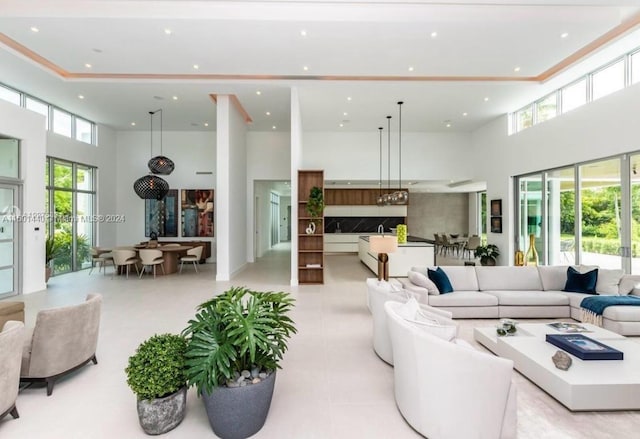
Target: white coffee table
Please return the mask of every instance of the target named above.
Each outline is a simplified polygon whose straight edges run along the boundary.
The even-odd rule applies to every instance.
[[[640,410],[640,345],[618,334],[592,325],[581,324],[592,331],[583,334],[624,352],[624,360],[582,360],[570,354],[572,365],[566,372],[556,368],[551,358],[559,348],[545,341],[545,334],[563,333],[543,324],[518,324],[518,332],[513,336],[497,337],[495,326],[490,327],[474,328],[474,338],[497,355],[513,360],[516,369],[572,411],[611,410]]]

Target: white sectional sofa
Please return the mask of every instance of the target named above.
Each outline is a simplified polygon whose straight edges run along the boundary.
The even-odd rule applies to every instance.
[[[572,318],[581,322],[580,302],[589,294],[566,292],[562,291],[566,283],[568,266],[545,266],[533,267],[497,266],[493,267],[473,266],[444,266],[440,268],[447,274],[454,291],[442,295],[427,278],[427,268],[435,269],[435,267],[412,267],[407,277],[398,279],[405,288],[415,294],[422,303],[451,312],[454,318]],[[597,294],[616,295],[640,295],[640,275],[623,275],[622,270],[612,270],[599,268],[596,288]],[[605,309],[603,316],[603,327],[623,335],[640,335],[640,306],[612,306]],[[579,272],[585,272],[597,267],[583,266],[574,266]]]

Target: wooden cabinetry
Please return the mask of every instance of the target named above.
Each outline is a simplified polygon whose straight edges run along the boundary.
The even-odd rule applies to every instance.
[[[379,189],[325,189],[325,205],[376,205],[376,200],[380,193]],[[383,193],[390,192],[383,189]],[[390,191],[394,191],[398,189],[393,189]]]
[[[298,175],[298,278],[300,284],[322,284],[324,279],[323,273],[324,267],[324,218],[311,218],[306,210],[306,207],[311,188],[315,186],[324,190],[324,175],[322,170],[299,170]],[[306,233],[307,228],[312,221],[316,224],[315,233],[311,234]]]

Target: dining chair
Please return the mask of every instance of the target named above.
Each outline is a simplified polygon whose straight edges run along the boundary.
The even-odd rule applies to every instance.
[[[161,250],[151,249],[139,249],[139,254],[142,266],[142,269],[139,274],[141,278],[145,271],[145,267],[149,266],[153,266],[153,275],[155,280],[156,274],[156,266],[160,264],[164,275],[165,274],[164,265],[161,265],[164,263],[163,254]]]
[[[136,254],[136,251],[132,250],[122,249],[114,249],[112,252],[113,256],[114,270],[114,275],[118,270],[120,266],[126,266],[126,276],[128,280],[128,277],[131,265],[133,265],[136,269],[137,274],[138,270],[137,263],[140,261]],[[113,280],[113,274],[112,277]]]
[[[476,236],[471,236],[468,240],[466,245],[464,249],[464,254],[465,256],[468,251],[469,255],[470,260],[471,258],[472,252],[474,252],[480,245],[481,241],[480,237]]]
[[[183,266],[184,262],[192,262],[194,266],[196,273],[198,272],[196,262],[200,261],[203,249],[203,246],[197,246],[186,251],[187,255],[180,257],[181,264],[180,267],[180,273],[182,273]]]
[[[106,252],[99,248],[101,247],[91,247],[90,251],[91,257],[91,268],[89,274],[90,275],[97,264],[99,272],[103,269],[106,276],[106,264],[109,263],[113,264],[113,254],[110,252]]]

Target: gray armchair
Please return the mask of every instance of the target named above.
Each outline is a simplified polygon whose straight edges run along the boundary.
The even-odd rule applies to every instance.
[[[100,294],[93,293],[88,295],[86,301],[81,304],[40,311],[37,316],[32,336],[24,343],[20,381],[29,382],[47,382],[47,395],[51,395],[56,380],[62,376],[83,366],[91,361],[97,365],[97,359],[95,355],[98,338],[102,298]]]
[[[9,321],[4,324],[3,330],[0,335],[0,420],[9,413],[15,418],[20,417],[15,404],[19,389],[20,371],[20,362],[24,333],[24,323],[16,321]]]

